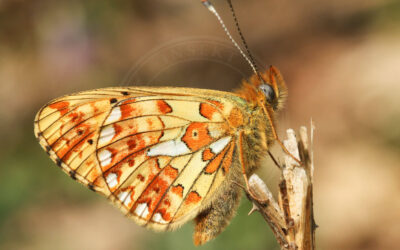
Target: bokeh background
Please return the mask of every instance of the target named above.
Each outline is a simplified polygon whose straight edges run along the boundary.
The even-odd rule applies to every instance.
[[[193,249],[192,236],[193,224],[189,223],[176,232],[154,233],[142,228],[125,218],[104,199],[76,183],[59,170],[37,143],[33,133],[33,121],[36,111],[49,100],[68,93],[107,86],[148,85],[166,85],[209,88],[228,90],[238,87],[242,79],[251,75],[249,67],[232,47],[215,18],[197,1],[191,0],[51,1],[1,0],[0,6],[0,249]],[[332,1],[248,0],[234,2],[241,27],[256,58],[264,66],[272,64],[281,69],[290,90],[287,106],[280,119],[279,132],[283,136],[285,129],[308,124],[312,117],[317,127],[315,143],[315,217],[318,225],[317,236],[317,249],[399,249],[400,223],[400,0],[338,0]],[[251,204],[244,199],[237,215],[225,232],[215,240],[197,249],[278,249],[271,232],[258,214],[247,216]],[[274,166],[267,162],[260,173],[274,190],[279,176]],[[226,1],[215,0],[215,5],[234,34],[234,25]]]

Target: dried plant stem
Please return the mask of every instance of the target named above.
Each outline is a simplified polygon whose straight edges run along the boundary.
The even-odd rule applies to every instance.
[[[299,139],[296,139],[295,131],[291,129],[287,130],[287,139],[283,141],[285,146],[291,154],[300,159],[302,164],[301,167],[291,156],[285,156],[285,162],[281,169],[281,179],[279,185],[278,201],[276,201],[264,182],[258,176],[254,174],[249,178],[249,185],[251,190],[257,197],[255,198],[248,194],[247,196],[253,204],[253,208],[249,214],[255,211],[259,211],[271,228],[281,248],[290,250],[298,249],[311,250],[315,249],[315,224],[313,214],[313,173],[314,169],[313,162],[313,153],[312,148],[314,127],[311,121],[311,125],[310,140],[305,127],[301,127],[299,131]]]

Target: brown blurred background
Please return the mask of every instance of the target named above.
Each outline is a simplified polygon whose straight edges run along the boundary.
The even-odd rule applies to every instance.
[[[2,0],[0,4],[0,191],[0,249],[194,249],[191,241],[192,223],[173,233],[154,233],[142,228],[125,218],[104,199],[71,180],[52,163],[36,141],[33,134],[33,121],[36,111],[49,100],[62,95],[88,89],[122,85],[157,85],[190,86],[228,90],[238,87],[241,80],[251,74],[249,67],[229,42],[215,18],[197,1],[174,0],[128,1],[98,1]],[[328,1],[306,0],[275,0],[261,1],[234,1],[243,32],[254,55],[263,66],[272,64],[281,69],[290,90],[287,107],[281,116],[279,131],[282,136],[286,128],[308,125],[311,116],[317,126],[315,146],[315,215],[318,226],[317,235],[317,249],[399,249],[400,217],[400,0],[344,0]],[[251,204],[244,199],[237,216],[223,234],[200,249],[278,249],[272,234],[258,214],[247,216]],[[234,24],[225,0],[214,0],[215,6],[235,34]],[[260,172],[273,187],[278,177],[273,165],[268,165]]]

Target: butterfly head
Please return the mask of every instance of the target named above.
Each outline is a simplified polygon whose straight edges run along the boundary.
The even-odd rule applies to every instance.
[[[255,74],[247,81],[243,82],[242,88],[237,91],[241,96],[249,102],[257,106],[262,106],[267,112],[267,110],[271,113],[278,111],[282,109],[286,100],[287,94],[287,88],[281,75],[278,69],[272,66],[264,73]]]
[[[278,111],[282,109],[286,100],[287,96],[287,88],[281,75],[278,69],[273,66],[271,66],[265,74],[261,74],[257,77],[258,81],[253,82],[257,90],[258,94],[258,101],[263,105],[267,107],[271,107],[274,111]]]

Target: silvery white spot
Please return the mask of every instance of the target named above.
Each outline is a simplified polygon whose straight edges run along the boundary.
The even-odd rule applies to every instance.
[[[123,193],[122,191],[119,195],[118,193],[118,199],[122,202],[123,202],[124,205],[128,206],[131,201],[130,193],[125,191]]]
[[[118,183],[117,176],[118,178],[117,174],[113,173],[111,173],[107,175],[106,180],[107,183],[110,188],[115,188],[113,187],[117,186]]]
[[[102,145],[107,143],[110,142],[115,135],[115,130],[113,126],[108,126],[104,128],[103,128],[100,133],[99,140],[99,144]]]
[[[122,115],[120,107],[116,107],[114,108],[113,108],[111,112],[107,118],[105,122],[106,124],[111,123],[117,121],[119,121]]]
[[[146,203],[142,203],[138,204],[138,205],[135,210],[136,215],[137,215],[143,218],[146,218],[149,213],[148,207]]]
[[[98,156],[100,163],[101,166],[105,166],[111,163],[112,159],[111,158],[112,154],[109,150],[105,149],[103,150],[101,150],[98,154]]]
[[[163,224],[167,224],[168,222],[163,219],[161,214],[160,213],[156,213],[153,215],[153,219],[151,219],[155,222]]]
[[[185,143],[179,140],[170,140],[158,144],[150,148],[150,149],[147,153],[148,156],[157,156],[161,155],[172,156],[177,156],[190,153],[191,152],[189,148],[187,147]]]
[[[232,137],[228,136],[220,139],[210,145],[210,148],[213,153],[216,154],[220,153],[226,146],[230,141]]]

